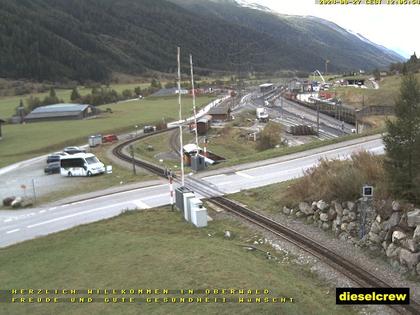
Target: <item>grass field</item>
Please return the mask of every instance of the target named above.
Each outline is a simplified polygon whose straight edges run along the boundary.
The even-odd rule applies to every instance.
[[[402,76],[393,75],[393,76],[384,77],[379,83],[379,89],[364,89],[349,87],[344,87],[336,88],[337,96],[339,98],[341,98],[344,104],[352,106],[356,108],[361,108],[363,103],[367,106],[372,105],[376,105],[395,106],[395,100],[398,96],[402,79]],[[420,82],[420,73],[415,75]]]
[[[223,131],[214,129],[209,130],[208,136],[210,143],[210,151],[228,160],[237,158],[239,156],[251,156],[257,153],[256,143],[239,137],[241,130],[234,128],[225,128]],[[179,161],[172,158],[168,158],[167,154],[163,154],[171,151],[169,133],[163,133],[165,134],[156,135],[138,142],[135,147],[136,156],[142,159],[158,164],[160,159],[162,159],[165,166],[173,170],[176,164],[177,169],[180,165]],[[195,143],[194,133],[189,132],[184,129],[183,136],[184,145],[190,143]],[[204,145],[201,141],[199,146],[203,148]]]
[[[3,125],[3,138],[0,143],[0,167],[41,154],[49,153],[50,151],[59,150],[66,146],[83,144],[87,142],[87,137],[92,134],[103,133],[101,134],[134,131],[134,125],[140,126],[160,121],[164,118],[168,121],[174,119],[178,116],[178,106],[176,97],[169,97],[167,98],[151,98],[116,104],[109,104],[100,107],[103,108],[111,108],[113,113],[108,113],[101,115],[97,118],[85,120],[43,122],[20,125]],[[192,99],[189,97],[184,97],[183,102],[183,115],[186,116],[190,115],[192,111]],[[203,96],[197,98],[197,106],[206,104],[214,99],[211,97]]]
[[[247,155],[240,154],[233,158],[217,165],[212,168],[217,168],[236,165],[256,161],[263,160],[295,153],[317,148],[328,145],[342,142],[380,133],[384,130],[382,129],[372,129],[360,134],[353,134],[329,140],[318,140],[308,143],[296,146],[289,147],[281,146],[279,148],[275,148],[257,152],[253,154]],[[211,144],[208,150],[212,150]],[[215,153],[219,153],[216,150]]]
[[[335,290],[310,271],[308,266],[295,263],[292,256],[284,256],[263,245],[258,245],[263,251],[248,251],[237,244],[243,244],[259,235],[231,219],[215,219],[207,228],[197,229],[185,222],[179,213],[164,208],[135,212],[128,212],[116,218],[74,228],[70,230],[29,241],[0,250],[0,277],[2,281],[2,289],[130,289],[167,289],[171,290],[190,289],[269,289],[273,296],[294,298],[294,303],[259,303],[245,304],[227,303],[109,304],[102,303],[80,304],[27,304],[23,305],[0,303],[0,314],[73,314],[204,314],[356,314],[352,307],[335,306]],[[268,260],[264,253],[268,249],[278,260]],[[232,231],[234,238],[230,240],[223,237],[225,230]]]
[[[249,206],[253,209],[260,209],[270,213],[280,213],[284,206],[296,206],[294,205],[300,201],[298,200],[294,200],[287,191],[288,187],[297,180],[291,180],[284,182],[244,191],[231,195],[230,196],[231,199],[236,200]]]
[[[160,165],[160,159],[164,160],[162,161],[163,165],[169,169],[175,170],[176,168],[180,167],[180,162],[175,154],[168,155],[172,150],[170,143],[170,137],[173,132],[169,132],[149,137],[135,144],[135,156],[143,160],[149,161],[157,165]],[[184,144],[192,142],[194,138],[193,134],[189,132],[183,132],[183,138]]]

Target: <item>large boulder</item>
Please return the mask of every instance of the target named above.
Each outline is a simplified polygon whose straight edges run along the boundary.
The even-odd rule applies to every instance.
[[[416,253],[413,253],[406,249],[401,249],[400,253],[399,254],[399,258],[400,264],[402,264],[406,266],[410,269],[415,269],[417,264],[420,262],[420,252]]]
[[[380,234],[378,233],[382,230],[380,224],[376,221],[374,221],[371,227],[370,231],[376,234]]]
[[[401,211],[401,207],[399,202],[397,201],[393,201],[391,206],[393,211]]]
[[[357,214],[354,212],[349,212],[348,216],[350,220],[351,221],[355,221],[357,217]]]
[[[351,222],[351,220],[349,216],[347,215],[346,215],[342,217],[342,222],[347,223]]]
[[[378,244],[380,244],[382,241],[383,240],[379,237],[380,236],[374,233],[370,232],[369,232],[368,236],[370,241],[373,243]]]
[[[342,223],[340,227],[340,228],[342,231],[346,231],[348,226],[348,223]]]
[[[355,211],[356,207],[356,204],[354,202],[350,201],[348,201],[347,204],[347,208],[351,211]]]
[[[299,211],[297,211],[295,215],[297,218],[301,218],[302,217],[306,215],[302,212],[300,211]]]
[[[286,215],[290,215],[291,210],[285,206],[284,205],[282,212]]]
[[[401,248],[396,245],[393,243],[391,243],[386,250],[386,256],[389,258],[398,257],[400,252]]]
[[[325,201],[321,200],[320,199],[317,203],[317,208],[323,212],[327,210],[329,206]]]
[[[414,227],[418,225],[420,225],[420,209],[416,209],[407,213],[407,223],[409,227]]]
[[[321,227],[322,227],[323,230],[329,230],[331,227],[330,223],[326,222],[324,222]]]
[[[420,249],[420,243],[415,241],[412,239],[404,239],[402,242],[402,246],[407,249],[414,253],[419,251]]]
[[[391,216],[388,220],[383,223],[383,228],[386,230],[388,230],[398,225],[401,219],[401,215],[400,212],[393,212]]]
[[[418,242],[420,242],[420,225],[417,225],[416,229],[414,231],[413,235],[413,239]]]
[[[336,218],[337,214],[334,208],[331,207],[328,211],[329,219],[332,220]]]
[[[328,213],[321,213],[320,216],[320,220],[324,222],[330,221],[328,220],[330,219]]]
[[[334,201],[332,204],[336,213],[337,213],[337,215],[341,216],[343,213],[343,208],[341,204],[341,203]]]
[[[308,203],[304,202],[300,202],[299,204],[299,208],[300,212],[301,212],[307,215],[311,215],[315,212],[314,211],[310,205]]]
[[[406,239],[407,236],[406,235],[404,232],[397,230],[393,232],[392,237],[392,242],[398,244],[402,242],[402,240]]]
[[[342,223],[341,217],[335,217],[337,218],[333,221],[333,225],[340,226]]]

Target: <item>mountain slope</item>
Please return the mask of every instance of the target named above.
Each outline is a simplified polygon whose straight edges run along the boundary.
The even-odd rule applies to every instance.
[[[228,21],[234,21],[238,24],[249,29],[256,30],[272,37],[274,41],[281,44],[281,49],[278,54],[280,58],[292,57],[294,61],[287,63],[297,68],[303,61],[305,70],[324,69],[325,60],[330,60],[329,67],[332,71],[363,69],[381,68],[386,67],[392,62],[404,60],[400,55],[379,45],[373,43],[366,39],[349,32],[332,22],[319,18],[310,16],[304,17],[277,14],[264,7],[257,10],[252,4],[245,7],[239,1],[231,0],[170,0],[195,13],[204,12]]]
[[[0,0],[0,77],[25,78],[60,81],[69,79],[81,81],[93,80],[98,81],[107,80],[112,72],[139,74],[149,70],[173,72],[176,66],[176,46],[181,46],[185,61],[188,53],[193,52],[198,71],[211,70],[226,70],[269,71],[286,69],[311,71],[322,67],[326,58],[330,59],[330,69],[337,70],[383,67],[392,62],[400,61],[398,57],[382,53],[378,59],[380,49],[348,33],[335,30],[324,22],[313,18],[306,19],[278,16],[262,8],[258,10],[242,7],[232,0],[221,0],[214,2],[203,0],[175,0],[171,2],[164,0],[23,0],[16,1]]]

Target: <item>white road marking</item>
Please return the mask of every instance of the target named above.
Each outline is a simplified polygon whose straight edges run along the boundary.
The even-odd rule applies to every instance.
[[[236,171],[236,174],[242,177],[250,179],[253,179],[254,177],[250,175],[243,172],[238,171],[237,173]]]
[[[168,189],[168,192],[163,194],[154,195],[147,197],[142,198],[141,200],[146,201],[144,200],[149,200],[163,197],[167,196],[170,197],[170,193]]]
[[[14,220],[10,218],[3,221],[5,223],[13,221]]]
[[[14,233],[20,231],[20,229],[15,229],[13,230],[7,231],[6,234],[9,234]]]
[[[216,187],[221,185],[225,185],[235,183],[232,181],[226,181],[228,182],[217,183],[213,183],[217,186]]]
[[[51,207],[53,208],[49,208],[48,211],[52,211],[56,209],[58,207]]]
[[[205,180],[219,177],[226,176],[226,174],[218,174],[220,175],[216,175],[210,176],[203,178]]]
[[[151,207],[149,206],[141,200],[134,200],[133,202],[138,208],[143,209],[148,209]]]
[[[124,203],[119,203],[102,207],[89,210],[80,212],[65,216],[49,220],[31,225],[27,226],[27,228],[33,228],[39,226],[45,225],[51,223],[63,220],[81,215],[91,213],[109,208],[115,207],[125,204],[123,205],[127,205],[129,203],[127,202],[122,202]]]
[[[45,213],[46,211],[47,210],[43,210],[39,211],[39,213]]]

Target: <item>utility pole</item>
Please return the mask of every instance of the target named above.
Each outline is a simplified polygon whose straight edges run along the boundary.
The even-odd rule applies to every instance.
[[[180,140],[180,144],[181,174],[181,185],[183,188],[184,184],[184,162],[183,157],[184,159],[183,152],[183,145],[182,124],[182,115],[181,94],[181,75],[180,54],[180,47],[177,47],[177,54],[178,74],[178,83],[177,81],[178,93],[179,113],[179,126]]]
[[[319,112],[320,109],[319,108],[319,101],[316,101],[317,113],[317,134],[319,138],[320,121]]]
[[[197,156],[199,152],[198,145],[198,130],[197,119],[196,106],[195,87],[194,80],[193,63],[192,54],[190,54],[190,58],[191,78],[192,93],[193,101],[193,109],[195,128],[195,133],[196,147],[197,145],[196,152],[196,156]]]
[[[281,106],[280,105],[281,109],[281,118],[283,118],[283,98],[284,97],[280,96]]]

